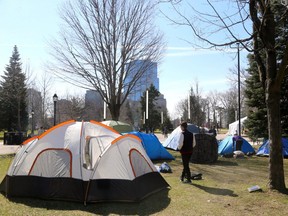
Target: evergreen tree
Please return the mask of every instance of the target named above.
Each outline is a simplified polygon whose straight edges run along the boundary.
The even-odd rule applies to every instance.
[[[247,70],[250,76],[246,80],[246,88],[245,92],[246,98],[246,103],[249,108],[248,117],[244,125],[247,130],[247,135],[254,140],[261,137],[268,138],[267,116],[267,112],[265,98],[265,94],[263,86],[260,81],[256,62],[253,55],[248,55],[249,67]]]
[[[165,127],[168,131],[173,129],[173,125],[172,125],[170,117],[168,111],[166,110],[163,114],[163,130]]]
[[[148,121],[145,122],[145,128],[148,129],[154,129],[159,128],[161,121],[161,116],[160,112],[156,109],[155,104],[155,100],[159,97],[160,93],[155,87],[155,86],[151,84],[150,88],[148,90],[149,94],[148,101]],[[143,96],[141,96],[141,103],[142,113],[145,112],[146,112],[146,92],[147,91],[143,92]]]
[[[245,126],[248,130],[247,134],[251,138],[255,140],[260,137],[268,138],[268,133],[267,112],[265,100],[265,93],[263,85],[259,78],[259,75],[257,65],[253,55],[248,55],[249,65],[248,71],[249,75],[250,75],[246,81],[246,86],[247,88],[245,92],[247,99],[246,103],[250,107],[248,115],[248,118],[245,122]],[[284,45],[288,39],[288,18],[284,19],[282,15],[285,11],[284,7],[276,3],[273,8],[275,12],[275,17],[277,25],[276,28],[276,33],[278,36],[276,40],[277,59],[280,61],[283,57],[284,49]],[[286,75],[282,82],[281,89],[280,112],[281,118],[281,122],[282,130],[287,133],[288,131],[288,75]]]
[[[15,130],[19,131],[23,131],[27,128],[28,122],[28,115],[26,101],[26,95],[27,89],[25,83],[26,78],[24,73],[22,71],[20,59],[20,55],[18,51],[17,46],[14,46],[13,52],[8,65],[6,67],[0,83],[1,88],[0,89],[0,104],[1,111],[0,115],[1,119],[1,129],[11,131]]]
[[[190,116],[188,116],[188,119],[190,122],[199,126],[203,125],[205,121],[205,113],[203,107],[203,105],[201,105],[201,101],[202,99],[199,95],[194,93],[193,87],[191,87],[189,97],[189,101],[187,101],[187,105],[189,103],[191,104],[187,107],[190,107]]]
[[[276,23],[277,23],[276,32],[277,37],[276,38],[276,45],[278,65],[277,65],[279,68],[279,63],[282,58],[283,58],[285,45],[288,39],[288,17],[283,15],[287,9],[280,4],[275,4],[274,7]],[[281,125],[283,133],[288,133],[288,74],[286,74],[282,82],[281,87],[280,111],[281,119]]]

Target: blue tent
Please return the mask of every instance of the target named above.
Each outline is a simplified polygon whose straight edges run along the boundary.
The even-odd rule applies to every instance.
[[[148,134],[140,132],[129,132],[129,134],[133,134],[137,136],[142,140],[142,144],[147,154],[151,160],[160,160],[162,159],[173,160],[175,159],[162,145],[158,139],[154,134]]]
[[[234,142],[234,150],[233,147],[233,136],[228,136],[218,144],[218,154],[223,155],[233,154],[233,153],[236,149],[235,150],[236,146]],[[243,142],[241,150],[244,154],[251,153],[255,153],[255,151],[253,147],[249,144],[249,142],[242,137]]]
[[[269,140],[266,140],[259,148],[256,155],[261,156],[269,156],[270,149],[269,147],[270,143]],[[282,141],[282,151],[283,157],[288,157],[288,140],[287,138],[283,138],[281,139]]]

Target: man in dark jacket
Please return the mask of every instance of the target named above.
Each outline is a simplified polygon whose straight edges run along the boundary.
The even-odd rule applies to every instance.
[[[193,134],[187,130],[187,122],[183,122],[180,126],[182,131],[182,133],[180,141],[178,148],[180,151],[182,157],[183,169],[180,179],[183,183],[191,183],[191,174],[189,166],[190,159],[192,155],[193,151]],[[186,178],[185,180],[183,179]]]

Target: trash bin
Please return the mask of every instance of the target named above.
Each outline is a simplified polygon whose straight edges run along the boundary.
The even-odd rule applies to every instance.
[[[25,133],[23,132],[5,132],[4,135],[4,145],[20,145],[25,139]]]
[[[242,139],[238,139],[237,141],[236,139],[236,151],[239,151],[237,150],[241,151],[242,149],[243,140]]]

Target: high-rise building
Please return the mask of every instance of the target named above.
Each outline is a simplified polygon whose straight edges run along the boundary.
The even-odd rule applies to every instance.
[[[130,62],[128,66],[130,66],[130,72],[128,76],[125,81],[127,83],[131,82],[136,74],[141,70],[145,71],[144,72],[140,79],[137,81],[134,87],[130,93],[128,97],[129,100],[134,101],[140,101],[143,94],[149,87],[150,87],[152,83],[159,92],[159,82],[157,64],[156,62],[152,62],[148,60],[136,60],[131,62]]]
[[[160,94],[158,98],[156,99],[155,104],[156,109],[160,112],[165,112],[166,110],[167,104],[166,99],[165,99],[163,94]]]

